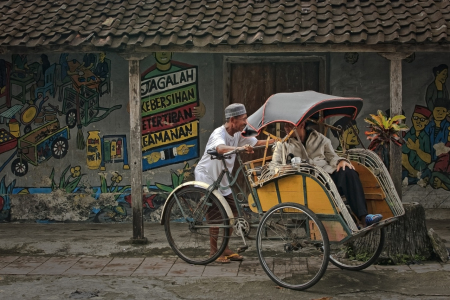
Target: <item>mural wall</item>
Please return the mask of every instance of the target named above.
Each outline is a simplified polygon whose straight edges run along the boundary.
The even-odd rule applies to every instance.
[[[44,222],[66,221],[117,222],[130,220],[131,210],[129,163],[130,157],[128,83],[128,62],[114,53],[61,53],[0,56],[0,222],[23,219]],[[186,54],[161,52],[150,55],[141,61],[142,127],[144,197],[142,203],[146,220],[156,221],[167,194],[184,181],[191,179],[196,161],[203,152],[210,133],[223,122],[223,54]],[[450,124],[447,79],[450,53],[416,53],[415,59],[403,63],[403,105],[410,130],[404,136],[406,143],[403,147],[403,201],[420,201],[427,208],[450,208]],[[329,54],[329,93],[344,96],[359,96],[366,102],[355,124],[348,126],[348,120],[336,119],[331,122],[345,129],[343,139],[347,149],[360,145],[359,136],[363,145],[368,146],[364,133],[366,127],[363,118],[379,109],[386,111],[389,107],[389,61],[376,54],[365,53],[346,57],[344,53]]]
[[[403,73],[403,106],[406,123],[411,129],[403,136],[405,143],[402,148],[403,184],[403,201],[416,201],[421,203],[427,208],[433,208],[437,209],[450,207],[450,153],[450,103],[448,90],[446,86],[448,77],[448,65],[450,61],[450,55],[446,53],[433,54],[417,53],[402,63]],[[336,54],[331,57],[331,93],[344,96],[358,96],[364,99],[365,103],[357,121],[357,127],[365,129],[364,117],[380,109],[389,113],[389,61],[376,54],[368,54],[360,55],[358,62],[351,64],[345,61],[345,57]],[[365,130],[361,130],[359,136],[367,148],[368,142],[363,134]]]
[[[129,168],[129,150],[128,71],[128,62],[117,55],[103,52],[81,54],[77,53],[18,55],[0,58],[0,222],[23,219],[41,222],[67,221],[90,221],[94,222],[125,221],[130,219],[131,207]],[[172,61],[172,53],[156,53],[141,62],[142,78],[142,133],[145,192],[142,203],[147,220],[157,220],[159,216],[158,208],[163,204],[168,193],[190,176],[195,160],[199,156],[201,136],[199,120],[205,113],[205,106],[198,98],[202,93],[212,99],[213,92],[205,91],[206,84],[211,85],[206,79],[204,87],[201,83],[198,69],[208,67],[212,59],[191,58],[194,64]]]

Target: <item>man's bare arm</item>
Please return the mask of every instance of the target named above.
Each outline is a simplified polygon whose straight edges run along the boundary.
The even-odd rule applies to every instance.
[[[219,145],[216,147],[216,151],[220,154],[223,154],[234,150],[241,147],[237,147],[236,147],[224,145]],[[253,153],[253,147],[249,145],[246,145],[241,148],[244,148],[246,152],[247,153]]]
[[[258,140],[256,144],[255,145],[255,146],[259,146],[266,145],[267,141],[268,140]],[[269,142],[269,144],[273,144],[275,141],[274,139],[270,139]]]
[[[236,147],[224,145],[220,145],[216,147],[216,151],[220,154],[223,154],[234,150],[240,147]],[[242,147],[245,148],[247,153],[253,153],[253,147],[249,145],[246,145]],[[255,146],[258,146],[265,145],[267,141],[265,140],[258,140]],[[269,139],[269,144],[275,143],[274,142],[274,140],[272,139],[270,141]]]

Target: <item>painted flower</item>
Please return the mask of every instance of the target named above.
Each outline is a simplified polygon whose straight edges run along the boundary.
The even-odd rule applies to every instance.
[[[79,166],[75,166],[77,167],[72,167],[70,170],[71,174],[73,175],[70,175],[74,178],[79,177],[81,174],[81,167]]]
[[[122,176],[117,172],[116,171],[112,177],[111,176],[111,181],[113,182],[120,183],[122,180]]]

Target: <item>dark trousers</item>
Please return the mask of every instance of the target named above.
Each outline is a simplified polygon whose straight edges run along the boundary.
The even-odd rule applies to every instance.
[[[359,218],[368,214],[367,209],[363,188],[358,174],[356,171],[347,167],[345,170],[335,171],[331,176],[340,194],[345,196],[350,207],[354,214]]]

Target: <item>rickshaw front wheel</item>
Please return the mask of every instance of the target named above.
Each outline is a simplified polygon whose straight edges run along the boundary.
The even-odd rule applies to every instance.
[[[171,197],[167,200],[164,226],[167,239],[172,250],[182,259],[188,263],[202,265],[215,261],[223,252],[228,243],[229,237],[230,221],[225,210],[219,200],[212,193],[205,202],[206,189],[192,186],[188,186],[174,192]]]
[[[329,254],[329,242],[327,233],[322,223],[318,218],[311,210],[304,206],[296,203],[282,203],[274,206],[264,215],[258,227],[256,244],[258,257],[263,268],[267,275],[278,285],[287,288],[297,290],[303,290],[311,287],[319,281],[327,269]]]
[[[357,271],[365,269],[376,262],[382,251],[385,240],[385,227],[377,228],[372,229],[366,234],[355,238],[346,243],[330,244],[330,261],[336,266],[342,269]]]

